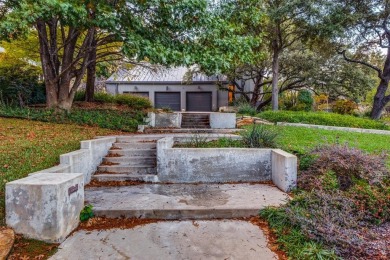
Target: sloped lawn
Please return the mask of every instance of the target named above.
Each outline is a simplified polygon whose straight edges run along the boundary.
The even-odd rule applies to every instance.
[[[5,203],[5,183],[11,181],[25,177],[30,173],[50,167],[59,163],[59,155],[65,153],[75,150],[80,149],[80,141],[90,139],[102,135],[123,134],[123,133],[111,130],[94,127],[49,123],[35,121],[15,119],[0,118],[0,226],[5,225]],[[18,237],[16,242],[17,248],[12,259],[20,259],[24,256],[29,256],[31,260],[38,256],[42,259],[46,258],[48,253],[53,253],[56,248],[38,241],[23,239],[22,237]]]

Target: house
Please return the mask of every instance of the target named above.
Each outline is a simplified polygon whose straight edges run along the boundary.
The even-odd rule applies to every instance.
[[[192,74],[190,69],[185,67],[163,68],[151,69],[147,66],[139,65],[130,70],[120,70],[109,78],[106,82],[106,89],[109,94],[132,94],[141,95],[149,98],[155,108],[169,108],[175,111],[218,111],[219,107],[228,105],[230,94],[225,90],[220,90],[216,83],[227,84],[215,76],[210,77],[199,73]]]

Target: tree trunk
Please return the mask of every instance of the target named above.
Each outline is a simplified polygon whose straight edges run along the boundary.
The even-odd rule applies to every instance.
[[[87,68],[87,73],[86,90],[85,101],[89,102],[93,102],[94,100],[95,87],[96,75],[96,68],[97,44],[96,33],[96,29],[94,29],[93,41],[92,41],[90,54],[89,55],[89,62],[90,62]]]
[[[260,95],[263,91],[261,90],[263,89],[262,85],[263,81],[263,77],[259,78],[261,79],[256,79],[256,84],[255,84],[252,96],[250,103],[253,107],[256,107],[256,103],[259,101]]]
[[[390,96],[386,97],[386,93],[389,83],[389,81],[385,80],[382,79],[377,89],[374,99],[373,107],[370,115],[372,119],[380,119],[382,113],[385,107],[389,101],[390,100]]]
[[[276,40],[274,40],[273,45],[273,51],[272,70],[272,110],[276,112],[279,108],[279,103],[278,105],[279,99],[278,100],[279,95],[278,83],[279,75],[279,56],[280,52],[278,46],[278,44]]]
[[[389,86],[390,72],[390,48],[388,48],[387,51],[386,59],[384,65],[380,83],[378,87],[374,98],[373,107],[370,115],[372,119],[380,119],[382,113],[385,107],[390,101],[390,95],[386,96],[386,92],[387,92]]]

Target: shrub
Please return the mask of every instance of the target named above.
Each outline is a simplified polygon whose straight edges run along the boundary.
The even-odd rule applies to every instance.
[[[96,92],[94,95],[94,99],[96,102],[107,103],[116,103],[115,100],[115,96],[104,92]]]
[[[314,101],[311,92],[307,90],[302,90],[298,92],[298,98],[297,96],[298,101],[297,110],[311,111],[313,107]]]
[[[80,90],[76,91],[74,99],[74,101],[85,101],[85,97],[86,93],[85,90]]]
[[[256,125],[251,128],[241,133],[242,137],[242,140],[245,146],[251,148],[265,148],[265,147],[269,148],[276,147],[276,139],[278,135],[278,133],[273,130],[269,128],[267,128],[263,125]]]
[[[251,105],[250,103],[246,102],[242,102],[238,104],[238,112],[239,114],[250,115],[252,116],[256,114],[257,112],[256,108]]]
[[[280,122],[301,123],[321,125],[348,127],[364,128],[371,129],[379,129],[386,130],[390,129],[386,124],[382,122],[364,118],[361,118],[349,115],[342,115],[334,113],[320,112],[308,112],[278,111],[266,111],[258,114],[257,116],[272,122]]]
[[[80,221],[84,222],[85,221],[86,221],[91,218],[94,217],[93,208],[93,206],[91,205],[86,205],[80,213]]]
[[[307,190],[315,189],[322,189],[324,180],[320,177],[324,175],[330,171],[336,174],[339,186],[342,190],[346,190],[354,184],[354,180],[363,180],[373,185],[383,185],[385,179],[389,177],[389,172],[386,166],[386,156],[372,155],[368,154],[358,149],[349,147],[349,146],[345,144],[343,145],[329,145],[320,147],[313,150],[310,154],[316,157],[314,163],[310,166],[308,170],[302,172],[299,183],[301,187]]]
[[[0,106],[0,115],[9,117],[20,118],[47,122],[66,123],[73,123],[81,125],[97,126],[108,129],[126,131],[132,132],[136,130],[139,123],[143,121],[144,114],[139,111],[134,113],[130,113],[125,111],[109,110],[105,110],[101,109],[97,110],[90,109],[86,110],[80,109],[74,109],[69,113],[57,113],[53,110],[47,109],[38,109],[20,108],[4,106]]]
[[[320,242],[310,241],[309,237],[305,235],[299,226],[299,224],[295,224],[291,222],[285,208],[278,208],[268,207],[260,211],[260,216],[268,221],[271,228],[275,233],[277,237],[277,241],[280,245],[281,249],[285,251],[289,259],[339,259],[333,250],[327,250]]]
[[[127,105],[127,106],[136,110],[140,110],[150,108],[152,107],[150,100],[148,98],[136,95],[124,94],[113,95],[106,93],[102,92],[98,92],[94,94],[94,99],[96,102],[114,104],[123,105]],[[85,99],[85,92],[86,91],[82,90],[81,91],[77,91],[75,97],[74,101],[84,101]]]
[[[349,258],[366,258],[372,256],[368,246],[369,242],[368,237],[374,238],[378,238],[378,234],[370,232],[371,225],[365,221],[366,215],[364,211],[359,211],[355,204],[354,200],[345,196],[342,191],[335,190],[331,192],[318,191],[307,193],[303,193],[295,198],[293,201],[286,206],[285,211],[292,224],[299,226],[300,230],[309,238],[319,243],[323,243],[329,248],[334,248],[338,255]]]
[[[352,101],[348,100],[342,100],[340,99],[333,103],[332,108],[333,112],[340,114],[347,114],[352,115],[354,112],[358,107],[356,103]]]
[[[115,96],[114,100],[115,102],[116,103],[120,105],[126,105],[133,108],[138,110],[150,108],[152,107],[150,100],[148,98],[136,95],[122,94]]]

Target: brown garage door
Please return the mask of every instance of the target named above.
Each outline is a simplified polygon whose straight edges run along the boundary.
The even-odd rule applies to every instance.
[[[180,111],[181,109],[181,104],[180,99],[181,101],[180,92],[156,92],[155,95],[155,108],[169,108],[173,110],[174,111]]]
[[[187,107],[186,111],[212,111],[212,92],[187,92],[186,97]]]

